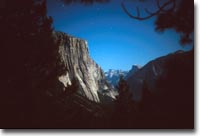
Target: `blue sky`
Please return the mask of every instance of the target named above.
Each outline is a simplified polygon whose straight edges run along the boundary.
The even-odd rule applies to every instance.
[[[57,2],[56,0],[47,0],[47,5],[48,15],[52,16],[54,20],[53,27],[54,25],[55,30],[61,31],[69,34],[73,36],[81,38],[87,40],[91,57],[106,71],[109,69],[113,69],[130,70],[133,64],[136,64],[142,66],[149,62],[151,60],[161,56],[166,55],[177,50],[188,50],[192,47],[188,46],[183,48],[179,43],[179,35],[172,30],[168,30],[163,33],[155,32],[154,27],[154,22],[155,18],[150,19],[145,21],[134,20],[128,17],[122,9],[120,4],[121,0],[112,0],[108,3],[104,4],[100,4],[96,3],[92,5],[83,5],[75,3],[69,5],[65,5],[61,2]],[[134,13],[135,11],[133,3],[127,2],[126,4],[130,12]],[[148,7],[152,10],[156,10],[151,6]]]

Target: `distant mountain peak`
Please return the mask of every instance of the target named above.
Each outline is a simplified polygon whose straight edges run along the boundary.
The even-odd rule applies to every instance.
[[[142,66],[136,64],[132,65],[132,68],[130,69],[138,69],[142,68]]]
[[[126,79],[127,79],[132,75],[138,71],[140,68],[141,70],[141,66],[135,64],[133,65],[132,66],[131,71],[130,69],[125,78]]]

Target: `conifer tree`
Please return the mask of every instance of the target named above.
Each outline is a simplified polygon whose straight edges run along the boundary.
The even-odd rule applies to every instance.
[[[31,125],[37,117],[37,112],[45,107],[44,102],[46,98],[45,96],[46,92],[55,89],[55,85],[58,81],[58,76],[62,74],[64,69],[62,63],[59,63],[58,45],[54,42],[53,37],[52,18],[46,15],[46,0],[9,0],[5,2],[5,7],[0,14],[1,43],[3,59],[2,63],[2,67],[5,74],[2,75],[3,83],[3,89],[1,89],[1,93],[4,113],[0,113],[8,118],[3,119],[10,124],[16,125],[14,124],[18,122],[24,125],[25,124]],[[20,127],[20,124],[17,125]]]
[[[122,75],[120,77],[119,83],[118,81],[118,85],[117,87],[119,95],[117,97],[117,110],[121,111],[121,114],[127,114],[131,112],[133,108],[132,94],[129,92],[129,88],[127,83],[124,79]]]

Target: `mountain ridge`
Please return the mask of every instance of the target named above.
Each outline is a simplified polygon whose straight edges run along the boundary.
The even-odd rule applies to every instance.
[[[160,57],[150,61],[139,70],[135,73],[131,75],[131,76],[127,78],[127,81],[130,87],[130,90],[133,94],[133,99],[136,101],[140,101],[142,98],[142,91],[144,82],[146,82],[147,86],[148,86],[149,90],[154,91],[157,83],[157,80],[160,78],[164,78],[167,76],[169,69],[167,64],[170,62],[176,63],[181,62],[181,64],[185,66],[186,64],[190,62],[188,55],[191,51],[183,52],[185,51],[177,51],[164,56],[162,56]]]

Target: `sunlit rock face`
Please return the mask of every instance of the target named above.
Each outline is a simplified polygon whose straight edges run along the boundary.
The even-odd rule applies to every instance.
[[[61,32],[55,32],[54,35],[55,39],[59,44],[59,53],[61,56],[61,61],[64,62],[65,68],[67,73],[59,77],[59,79],[64,85],[66,87],[71,84],[72,79],[75,78],[78,80],[79,88],[79,93],[91,100],[96,102],[100,102],[98,95],[98,92],[102,94],[105,90],[108,94],[108,96],[110,96],[114,98],[116,96],[113,96],[112,91],[109,86],[105,79],[104,73],[100,67],[100,66],[95,63],[94,60],[91,59],[89,55],[88,46],[86,41],[78,38],[73,37]]]

